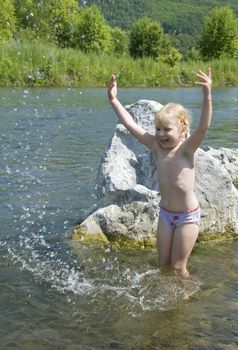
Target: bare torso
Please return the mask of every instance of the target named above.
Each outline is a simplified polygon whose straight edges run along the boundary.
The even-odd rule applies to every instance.
[[[195,209],[198,207],[198,201],[194,192],[195,170],[195,156],[192,157],[183,152],[183,147],[182,144],[171,150],[162,149],[159,145],[156,147],[155,151],[159,181],[161,200],[160,206],[170,211],[187,211]]]

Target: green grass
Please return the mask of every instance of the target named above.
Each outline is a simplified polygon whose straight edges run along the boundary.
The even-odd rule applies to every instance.
[[[116,74],[120,86],[127,87],[160,87],[193,86],[196,79],[195,72],[199,69],[207,70],[208,66],[211,66],[213,71],[213,80],[214,86],[238,86],[238,60],[234,59],[226,59],[208,62],[181,62],[172,67],[162,62],[155,61],[150,58],[140,59],[135,60],[128,56],[85,54],[80,51],[72,49],[61,49],[52,44],[46,44],[40,41],[24,42],[13,41],[0,45],[0,86],[17,86],[21,87],[26,86],[58,86],[87,87],[105,87],[112,73]]]

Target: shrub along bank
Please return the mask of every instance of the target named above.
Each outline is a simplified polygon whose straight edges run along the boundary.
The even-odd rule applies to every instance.
[[[6,43],[2,43],[0,49],[0,85],[17,87],[26,86],[42,86],[105,87],[112,73],[116,74],[120,85],[124,87],[172,87],[181,86],[188,87],[194,85],[196,78],[195,73],[198,68],[206,70],[211,65],[213,72],[213,85],[218,87],[231,86],[238,86],[238,60],[226,58],[207,62],[199,61],[178,62],[173,66],[163,62],[157,61],[149,57],[134,59],[127,55],[115,55],[90,53],[86,54],[76,49],[68,48],[60,48],[55,45],[36,40],[31,42],[27,41],[17,41],[13,40]]]

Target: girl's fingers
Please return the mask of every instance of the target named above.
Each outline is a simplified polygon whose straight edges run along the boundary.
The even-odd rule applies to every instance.
[[[200,71],[195,74],[199,77],[201,77],[206,78],[207,76],[204,72]]]
[[[208,84],[201,82],[195,82],[195,84],[200,85],[206,86]]]
[[[116,79],[114,75],[112,75],[110,82],[109,80],[109,85],[108,86],[110,89],[113,88],[114,85],[115,87],[116,83]]]
[[[211,68],[209,66],[208,71],[208,75],[211,80]]]
[[[201,79],[201,80],[205,82],[208,82],[212,79],[210,77],[205,74],[203,75],[197,73],[196,76]]]
[[[111,76],[110,83],[110,84],[115,82],[116,80],[116,78],[114,74]]]
[[[198,73],[197,71],[196,75],[201,78],[211,79],[211,69],[209,66],[208,70],[208,74],[204,73],[202,70],[198,70]]]

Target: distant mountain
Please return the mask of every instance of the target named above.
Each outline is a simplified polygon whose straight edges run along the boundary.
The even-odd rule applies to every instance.
[[[113,26],[117,26],[123,29],[129,29],[134,21],[139,18],[145,16],[158,21],[163,25],[165,32],[170,33],[183,33],[194,35],[199,34],[203,27],[204,17],[208,15],[213,8],[217,6],[222,6],[229,5],[238,17],[238,0],[228,0],[178,0],[180,1],[172,0],[79,0],[79,6],[88,6],[95,4],[99,7],[109,25]]]

